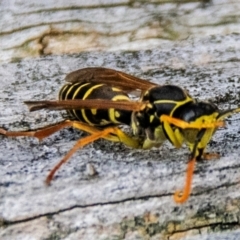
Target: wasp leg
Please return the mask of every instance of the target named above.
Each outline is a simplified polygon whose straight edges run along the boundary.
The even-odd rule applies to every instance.
[[[179,190],[176,191],[174,195],[174,201],[178,203],[184,203],[188,198],[191,192],[192,179],[193,177],[194,168],[196,160],[195,157],[188,162],[188,164],[186,178],[186,182],[183,191]]]
[[[183,191],[177,190],[174,195],[174,201],[178,203],[184,203],[188,198],[191,192],[191,188],[193,175],[195,163],[196,162],[196,158],[192,158],[188,163],[187,171],[186,176],[186,181],[185,186]],[[215,153],[204,153],[203,156],[204,159],[209,160],[213,159],[214,158],[218,158],[219,156],[219,154]]]
[[[188,128],[202,129],[203,128],[210,128],[223,127],[225,126],[225,122],[223,121],[216,121],[211,123],[203,122],[202,123],[198,122],[193,122],[189,123],[182,120],[165,115],[163,115],[160,117],[160,121],[163,122],[167,122],[172,124],[178,127],[183,129]]]
[[[45,128],[29,131],[22,131],[16,132],[6,131],[5,129],[1,128],[0,129],[0,134],[4,135],[8,137],[17,137],[21,136],[30,137],[35,137],[39,139],[40,141],[43,139],[66,127],[73,127],[87,132],[91,134],[96,132],[100,132],[103,130],[97,129],[97,128],[81,122],[75,121],[66,120],[66,121],[61,122],[54,125],[43,127]],[[136,140],[126,134],[119,129],[115,131],[118,133],[114,135],[112,134],[104,137],[104,138],[110,141],[117,142],[122,142],[126,145],[133,148],[138,148],[140,144],[139,141]]]
[[[109,140],[111,139],[110,135],[113,134],[117,137],[118,137],[118,141],[120,141],[126,144],[126,145],[131,145],[133,143],[138,145],[138,142],[132,139],[125,134],[119,129],[114,127],[109,127],[100,131],[95,129],[96,131],[91,133],[93,134],[91,135],[86,137],[77,141],[77,142],[73,147],[64,157],[55,167],[51,170],[46,179],[46,184],[49,185],[52,180],[54,175],[59,168],[65,163],[69,160],[69,159],[77,150],[94,141],[100,138],[105,138]],[[73,125],[73,127],[82,129],[81,123],[77,123]],[[130,143],[129,141],[132,141],[131,144]],[[128,141],[127,143],[125,142]]]
[[[64,163],[80,148],[100,138],[106,139],[110,141],[121,142],[130,147],[135,148],[140,148],[140,143],[138,140],[131,137],[126,134],[119,129],[114,127],[110,127],[102,130],[92,126],[76,121],[67,120],[54,125],[50,126],[40,129],[32,131],[28,131],[24,132],[24,131],[15,132],[7,131],[1,128],[0,129],[0,134],[10,137],[26,136],[27,137],[35,137],[41,140],[46,137],[47,137],[63,128],[68,127],[73,127],[87,132],[93,135],[91,135],[79,140],[74,146],[67,154],[51,171],[47,177],[46,182],[49,185],[55,173],[61,166]]]
[[[39,139],[40,141],[44,138],[47,137],[60,130],[63,128],[67,127],[72,126],[72,123],[69,121],[65,121],[63,122],[57,123],[57,124],[45,127],[44,128],[30,131],[23,131],[15,132],[7,131],[2,128],[0,128],[0,134],[10,137],[17,137],[21,136],[30,137],[35,137]]]
[[[178,128],[177,130],[177,128],[173,130],[173,129],[169,123],[170,122],[165,121],[164,123],[163,121],[163,127],[165,130],[169,139],[173,145],[177,148],[180,148],[182,145],[184,140],[181,133],[180,132]]]
[[[111,127],[115,130],[114,131],[108,134],[101,137],[107,140],[115,142],[121,142],[128,146],[132,148],[139,148],[141,143],[139,142],[140,141],[129,136],[121,130],[118,128]],[[91,134],[93,134],[97,132],[102,132],[103,130],[77,121],[73,121],[72,126],[73,127],[87,132]],[[107,127],[106,129],[108,129]]]
[[[198,148],[199,144],[201,144],[201,140],[202,140],[207,130],[205,129],[201,129],[198,133],[193,146],[192,148],[190,160],[188,163],[188,165],[186,175],[186,180],[185,185],[183,191],[181,191],[177,190],[174,195],[174,198],[175,202],[180,203],[184,203],[188,198],[191,192],[191,188],[193,175],[196,159],[201,158],[202,153],[198,156],[199,153]]]

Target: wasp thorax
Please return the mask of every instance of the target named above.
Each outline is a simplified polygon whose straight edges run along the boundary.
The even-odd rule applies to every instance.
[[[143,97],[143,101],[148,101],[154,105],[155,113],[159,118],[163,114],[167,115],[171,115],[175,109],[182,105],[184,105],[188,102],[192,102],[193,100],[187,93],[186,91],[177,86],[171,85],[166,85],[162,86],[159,86],[151,88]]]

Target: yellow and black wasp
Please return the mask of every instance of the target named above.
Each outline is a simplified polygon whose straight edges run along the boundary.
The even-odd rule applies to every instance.
[[[94,68],[85,68],[72,72],[66,76],[66,83],[61,89],[59,93],[59,100],[53,101],[29,101],[25,102],[28,106],[30,111],[43,109],[58,110],[67,110],[69,117],[68,119],[55,125],[47,126],[44,128],[31,131],[21,132],[11,132],[0,128],[0,134],[11,137],[23,136],[34,137],[42,139],[65,127],[73,127],[84,131],[90,134],[90,135],[77,141],[73,147],[53,169],[51,170],[46,179],[46,183],[50,184],[56,171],[80,148],[100,138],[106,139],[110,141],[121,142],[132,148],[149,149],[153,147],[158,147],[167,139],[177,148],[181,147],[183,143],[187,144],[191,152],[188,163],[185,186],[182,191],[176,191],[174,195],[174,200],[179,203],[182,203],[188,199],[191,191],[191,185],[195,162],[204,158],[211,158],[211,155],[205,153],[205,149],[208,143],[211,139],[217,128],[224,126],[224,119],[234,113],[240,112],[240,108],[237,108],[224,111],[219,110],[214,104],[193,99],[186,91],[179,87],[174,85],[165,85],[161,86],[141,79],[122,72],[110,69],[93,67]],[[134,137],[123,132],[118,126],[123,124],[131,127],[133,132]],[[137,91],[136,90],[140,91],[141,95],[139,101],[134,101],[130,99],[129,94]]]

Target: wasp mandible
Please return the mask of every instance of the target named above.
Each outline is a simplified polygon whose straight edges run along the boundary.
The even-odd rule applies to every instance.
[[[0,134],[10,137],[24,136],[31,137],[35,137],[40,140],[66,127],[72,127],[89,133],[90,135],[77,141],[73,147],[50,172],[46,179],[46,183],[50,184],[56,172],[77,150],[94,141],[101,138],[116,142],[121,142],[132,148],[149,149],[153,147],[159,147],[164,141],[168,140],[174,147],[179,148],[186,142],[190,150],[190,155],[187,168],[185,185],[183,190],[174,192],[174,200],[179,203],[185,202],[189,197],[191,190],[191,185],[194,169],[195,161],[213,157],[205,152],[205,149],[210,140],[217,129],[225,125],[223,120],[230,115],[234,113],[240,112],[240,108],[236,108],[224,111],[220,110],[212,103],[202,101],[198,101],[190,96],[186,90],[174,85],[158,85],[117,70],[96,67],[80,69],[70,73],[66,77],[66,83],[61,89],[59,93],[59,100],[54,101],[25,101],[30,111],[34,111],[42,109],[59,110],[67,110],[69,118],[62,122],[36,130],[20,132],[13,132],[0,129]],[[123,132],[118,125],[127,125],[131,127],[134,137]],[[141,92],[139,100],[134,101],[130,98],[129,94],[137,91]]]

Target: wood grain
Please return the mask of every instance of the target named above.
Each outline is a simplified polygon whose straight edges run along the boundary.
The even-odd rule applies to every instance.
[[[239,115],[235,115],[227,121],[229,127],[218,130],[209,145],[209,151],[220,152],[221,158],[217,160],[199,162],[196,166],[191,197],[185,204],[179,205],[174,202],[172,196],[175,191],[183,187],[188,153],[187,148],[175,149],[169,144],[164,144],[161,148],[148,151],[131,149],[122,145],[100,140],[78,151],[67,165],[61,168],[51,186],[47,187],[43,183],[48,172],[64,155],[83,134],[68,128],[38,143],[35,139],[19,138],[13,139],[0,136],[0,238],[4,240],[11,239],[169,239],[223,239],[236,239],[239,233],[240,180],[239,161],[240,148]],[[55,99],[67,73],[82,67],[99,66],[117,69],[160,84],[168,83],[187,88],[193,97],[214,101],[222,109],[239,105],[240,88],[239,67],[240,46],[239,44],[240,36],[235,34],[224,37],[208,37],[201,40],[186,40],[179,44],[173,43],[158,49],[136,52],[109,53],[99,52],[59,56],[51,56],[0,65],[1,86],[0,93],[0,126],[14,131],[33,129],[63,120],[61,113],[48,111],[29,112],[23,101],[32,100]],[[97,175],[92,174],[88,169],[93,168],[97,171]]]

